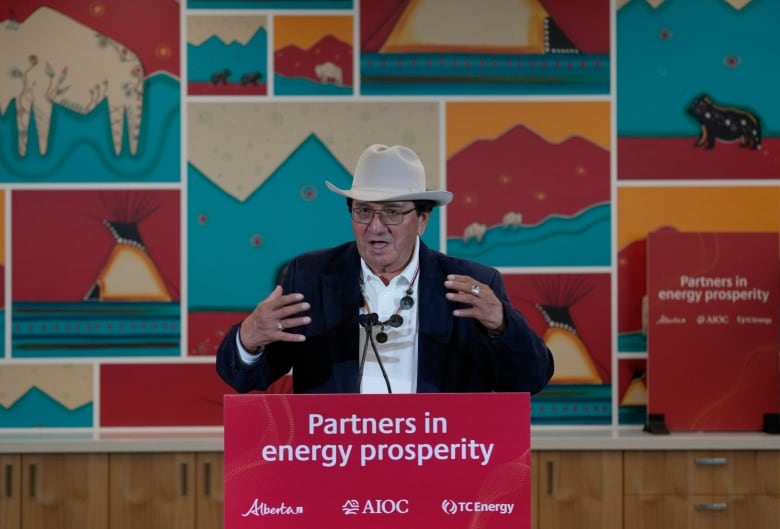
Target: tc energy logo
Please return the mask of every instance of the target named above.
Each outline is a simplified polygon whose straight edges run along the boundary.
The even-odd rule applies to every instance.
[[[504,515],[513,513],[515,505],[511,503],[489,503],[470,501],[456,501],[449,499],[444,499],[441,505],[442,511],[448,514],[453,515],[461,513],[491,512]]]

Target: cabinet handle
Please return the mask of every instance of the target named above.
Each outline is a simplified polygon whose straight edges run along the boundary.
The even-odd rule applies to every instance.
[[[547,478],[547,494],[552,496],[554,487],[553,481],[554,477],[554,462],[549,460],[546,464]]]
[[[5,477],[6,497],[11,498],[13,495],[13,467],[11,464],[7,464],[5,468]]]
[[[29,464],[29,496],[33,499],[36,495],[36,480],[37,468],[36,464]]]
[[[182,496],[186,496],[188,493],[188,469],[186,463],[181,463],[180,469],[181,485]]]
[[[712,503],[695,504],[695,511],[726,511],[728,508],[728,504],[721,502],[716,502]]]
[[[699,466],[725,466],[727,463],[727,458],[723,457],[713,457],[709,458],[695,458],[695,464]]]
[[[211,466],[209,462],[204,462],[204,496],[210,496],[211,483]]]

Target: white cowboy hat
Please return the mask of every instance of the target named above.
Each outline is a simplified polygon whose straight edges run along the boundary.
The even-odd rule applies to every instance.
[[[440,206],[447,204],[453,199],[452,193],[447,191],[426,191],[425,170],[416,153],[407,147],[397,145],[390,147],[379,144],[370,145],[357,160],[351,190],[341,190],[326,180],[327,187],[333,192],[355,200],[372,202],[429,200]]]

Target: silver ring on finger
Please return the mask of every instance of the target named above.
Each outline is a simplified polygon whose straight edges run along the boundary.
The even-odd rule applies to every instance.
[[[277,321],[276,325],[278,330],[280,331],[284,330],[284,326],[282,322],[281,321]]]
[[[470,291],[471,294],[478,297],[480,293],[480,287],[477,285],[472,285]]]

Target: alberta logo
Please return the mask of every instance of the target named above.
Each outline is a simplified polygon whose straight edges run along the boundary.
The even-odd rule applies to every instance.
[[[255,498],[252,504],[246,512],[241,515],[244,517],[253,516],[257,517],[266,516],[283,516],[303,514],[303,506],[288,506],[283,501],[280,505],[274,506],[270,506],[264,502],[262,502],[257,498]]]
[[[685,324],[686,320],[684,317],[674,316],[671,317],[664,314],[662,314],[655,323],[658,325],[664,325]]]

